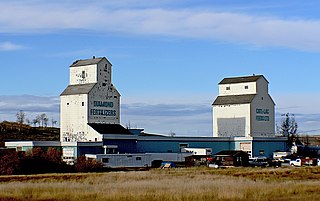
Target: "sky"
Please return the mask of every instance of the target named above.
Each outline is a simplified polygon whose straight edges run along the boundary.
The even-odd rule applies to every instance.
[[[160,1],[142,0],[95,0],[91,1],[77,0],[57,0],[53,1],[29,0],[0,0],[0,67],[1,71],[0,88],[0,121],[15,121],[17,112],[22,109],[31,121],[37,114],[46,113],[51,120],[59,120],[59,96],[69,83],[69,67],[75,60],[95,57],[107,57],[113,65],[112,82],[121,94],[121,124],[135,128],[144,128],[146,132],[166,134],[174,133],[178,136],[212,136],[212,103],[218,94],[218,84],[224,77],[243,76],[257,74],[263,74],[269,81],[269,92],[276,104],[276,124],[280,124],[282,118],[281,114],[288,113],[294,114],[300,134],[320,134],[319,80],[320,68],[320,2],[313,0],[273,0],[265,1],[243,0],[164,0]]]

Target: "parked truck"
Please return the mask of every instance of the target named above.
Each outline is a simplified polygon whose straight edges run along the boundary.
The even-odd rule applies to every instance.
[[[192,153],[192,155],[203,156],[211,156],[212,154],[212,149],[210,148],[184,148],[184,151],[188,153]]]
[[[309,166],[314,165],[314,159],[310,158],[298,158],[294,160],[291,160],[290,162],[290,166],[293,166],[300,167],[304,165],[305,165]]]

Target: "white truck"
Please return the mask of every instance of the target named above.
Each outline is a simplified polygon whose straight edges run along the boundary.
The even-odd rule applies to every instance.
[[[314,163],[313,159],[307,158],[298,158],[294,160],[291,160],[290,162],[290,166],[302,167],[300,166],[305,165],[310,166],[314,164]]]
[[[279,161],[284,162],[285,158],[289,156],[290,154],[291,156],[291,152],[273,152],[273,159]]]
[[[291,160],[290,162],[290,166],[296,166],[300,167],[302,164],[301,158],[300,160],[299,158],[295,160]]]
[[[212,149],[210,148],[184,148],[184,151],[188,153],[192,153],[192,155],[199,156],[211,156],[212,154]]]

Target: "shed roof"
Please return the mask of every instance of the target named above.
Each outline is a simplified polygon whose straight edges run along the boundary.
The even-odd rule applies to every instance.
[[[222,84],[228,84],[241,83],[250,82],[254,82],[261,78],[262,77],[267,81],[263,75],[254,75],[252,76],[246,76],[238,77],[224,78],[219,84],[219,85]]]
[[[77,60],[70,65],[70,67],[84,66],[88,65],[97,64],[102,60],[107,58],[104,57],[98,57],[100,58],[96,58],[81,60]]]
[[[102,134],[123,134],[128,135],[132,134],[129,130],[123,127],[122,125],[118,124],[114,124],[96,123],[89,123],[87,124],[99,133]]]
[[[215,100],[212,105],[227,105],[238,104],[242,104],[251,103],[254,98],[257,95],[255,94],[247,94],[245,95],[234,95],[222,96],[218,96]]]
[[[89,84],[82,84],[74,85],[70,85],[62,92],[60,96],[69,95],[84,94],[88,94],[96,84],[97,83],[91,83]]]
[[[241,154],[241,155],[243,154],[247,154],[247,153],[241,150],[223,150],[225,151],[221,151],[214,155],[217,156],[233,156]]]

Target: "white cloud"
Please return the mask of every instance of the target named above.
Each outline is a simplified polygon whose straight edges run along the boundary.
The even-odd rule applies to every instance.
[[[314,93],[301,93],[297,94],[289,93],[283,93],[281,94],[276,94],[272,95],[273,98],[276,104],[276,108],[279,113],[287,113],[287,112],[296,114],[300,113],[301,114],[311,114],[320,113],[320,109],[319,104],[320,94]]]
[[[29,95],[13,96],[6,96],[0,95],[0,121],[16,121],[16,113],[21,110],[26,113],[26,117],[30,120],[34,119],[38,115],[43,113],[47,114],[47,115],[50,120],[54,119],[55,120],[59,120],[59,97],[53,97],[33,96]]]
[[[172,101],[164,98],[159,98],[150,100],[146,100],[141,97],[140,101],[137,99],[125,100],[121,107],[121,124],[125,126],[130,123],[131,127],[144,128],[146,132],[152,133],[167,134],[174,132],[179,136],[212,136],[212,118],[211,105],[212,101],[205,98],[200,98],[196,100],[187,100],[183,101],[181,96],[171,96]],[[287,112],[294,113],[299,127],[299,133],[304,134],[320,134],[320,112],[317,101],[311,101],[319,99],[313,95],[296,96],[287,94],[282,96],[275,96],[275,100],[277,104],[277,108],[276,119],[279,126],[281,119],[281,114]],[[8,120],[9,121],[16,121],[16,114],[19,110],[23,110],[27,114],[27,118],[31,120],[37,115],[45,113],[50,119],[59,120],[59,97],[48,97],[23,95],[21,96],[0,96],[0,121]]]
[[[318,94],[309,94],[307,93],[303,94],[276,94],[273,96],[276,103],[276,121],[279,126],[283,118],[281,115],[287,113],[293,114],[298,124],[298,132],[301,134],[320,134],[320,111],[319,104],[318,99],[319,101],[320,95]]]
[[[301,50],[320,51],[320,20],[288,19],[277,17],[263,16],[221,11],[218,12],[207,9],[166,9],[156,4],[153,8],[138,7],[126,7],[121,4],[117,7],[115,2],[108,4],[98,4],[80,3],[76,4],[68,2],[42,4],[36,0],[36,3],[0,3],[2,10],[0,14],[0,32],[5,33],[45,32],[66,30],[67,29],[79,29],[95,31],[104,33],[111,32],[121,32],[127,34],[150,35],[185,37],[196,38],[208,40],[219,40],[227,42],[232,42],[257,46],[272,46],[290,48]],[[113,5],[110,9],[109,5]]]
[[[121,110],[122,116],[122,124],[126,125],[130,124],[132,128],[133,127],[144,128],[147,133],[153,133],[168,134],[171,132],[175,132],[179,136],[212,136],[212,124],[211,109],[210,105],[198,104],[199,103],[187,104],[183,103],[177,104],[154,104],[142,103],[138,104],[136,103],[134,104],[122,104]]]
[[[145,128],[146,132],[165,134],[167,134],[172,131],[177,133],[177,135],[200,136],[211,136],[211,109],[209,103],[208,105],[200,102],[188,103],[158,103],[152,104],[145,102],[140,103],[123,103],[121,106],[121,122],[124,126],[130,122],[132,127],[140,127]],[[34,119],[36,115],[46,113],[50,119],[59,120],[59,97],[48,97],[38,96],[23,95],[19,96],[0,96],[0,121],[16,121],[16,113],[22,109],[30,120]]]
[[[21,45],[15,44],[11,42],[3,42],[1,43],[0,44],[0,51],[12,51],[24,49],[25,47]]]

